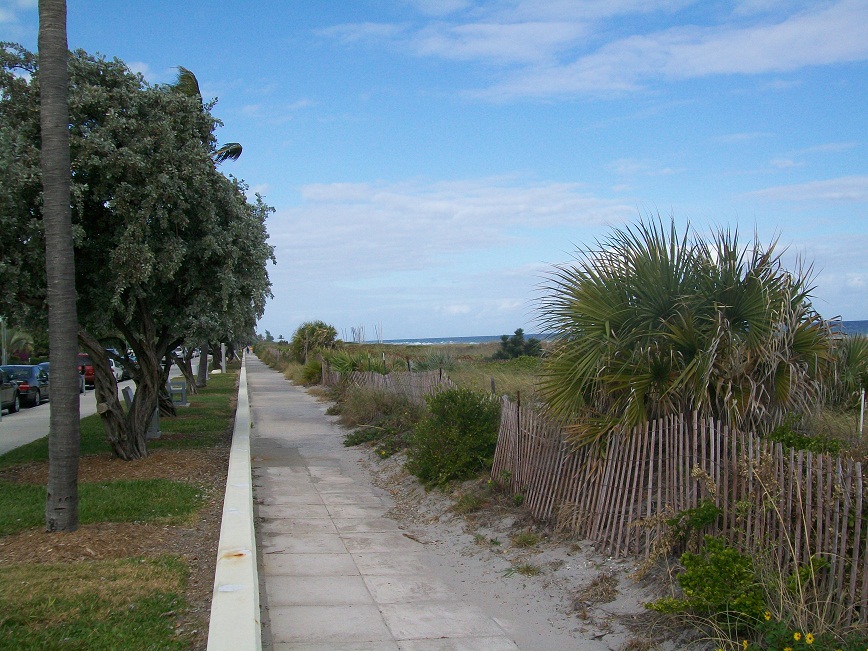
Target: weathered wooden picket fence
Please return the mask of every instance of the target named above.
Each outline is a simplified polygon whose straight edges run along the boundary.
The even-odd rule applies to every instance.
[[[323,369],[323,383],[330,386],[336,385],[343,381],[355,386],[365,386],[401,394],[417,402],[424,402],[426,396],[430,395],[441,389],[454,386],[454,384],[442,370],[419,372],[393,372],[386,374],[374,372],[353,372],[344,377],[324,364]]]
[[[818,572],[820,592],[838,597],[834,607],[842,624],[868,623],[868,484],[860,463],[825,455],[790,449],[748,433],[733,431],[708,418],[678,416],[648,423],[625,437],[611,436],[603,454],[571,446],[561,425],[546,420],[539,412],[504,398],[498,440],[491,475],[493,480],[507,484],[514,494],[520,494],[536,519],[550,522],[580,538],[595,541],[600,549],[614,556],[648,556],[665,532],[665,520],[710,498],[722,511],[720,519],[707,533],[721,535],[746,553],[776,549],[783,567],[790,570],[819,558],[829,564]],[[344,381],[401,393],[417,400],[453,383],[440,371],[420,373],[353,373]],[[323,382],[330,385],[341,381],[342,376],[324,368]]]
[[[776,551],[784,568],[794,569],[820,557],[829,564],[818,573],[821,593],[837,595],[838,618],[844,623],[868,622],[868,519],[866,515],[866,482],[861,463],[830,456],[793,450],[750,434],[732,431],[709,419],[674,417],[649,423],[625,437],[611,437],[603,455],[569,445],[562,427],[504,398],[498,443],[491,478],[508,482],[514,492],[525,494],[525,502],[537,519],[550,521],[584,539],[592,540],[611,555],[648,555],[662,535],[666,517],[697,507],[702,499],[710,499],[723,511],[717,525],[708,530],[747,552]]]

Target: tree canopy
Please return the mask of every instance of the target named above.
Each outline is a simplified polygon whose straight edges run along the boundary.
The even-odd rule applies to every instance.
[[[120,334],[138,358],[136,403],[126,417],[118,407],[114,418],[126,420],[127,436],[141,441],[160,386],[159,359],[182,340],[204,338],[232,341],[251,335],[271,290],[266,264],[274,259],[264,222],[272,210],[258,195],[249,202],[244,183],[220,173],[215,166],[216,139],[214,132],[219,123],[199,97],[173,91],[171,86],[151,86],[120,62],[77,51],[70,55],[70,135],[76,276],[81,341],[90,354],[105,356],[101,341]],[[17,279],[0,299],[0,309],[22,321],[41,317],[45,306],[44,260],[39,163],[39,72],[36,57],[18,46],[3,44],[0,50],[0,216],[6,237],[0,263],[4,276]],[[98,398],[111,402],[110,392]],[[35,273],[25,272],[33,264]]]
[[[578,251],[574,262],[556,268],[550,275],[541,309],[541,325],[555,336],[554,348],[545,363],[541,391],[552,414],[569,422],[571,431],[579,441],[592,442],[662,416],[693,411],[717,417],[733,427],[766,431],[781,423],[787,414],[808,412],[821,400],[823,370],[832,360],[832,330],[812,307],[809,272],[785,270],[775,244],[741,243],[737,232],[719,230],[705,240],[687,227],[683,235],[654,221],[614,232],[594,246]]]

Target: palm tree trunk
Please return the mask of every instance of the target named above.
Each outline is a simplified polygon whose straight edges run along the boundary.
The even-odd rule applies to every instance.
[[[46,509],[46,530],[51,531],[74,531],[78,526],[78,469],[80,430],[79,395],[79,381],[76,368],[78,323],[76,304],[73,239],[70,203],[70,168],[68,98],[68,57],[65,0],[39,0],[39,34],[38,38],[43,190],[43,217],[45,234],[50,356],[52,371],[52,385],[50,409],[49,462]]]

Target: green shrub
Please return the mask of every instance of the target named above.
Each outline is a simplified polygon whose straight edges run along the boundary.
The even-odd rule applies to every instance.
[[[795,423],[792,421],[788,421],[774,429],[769,435],[768,438],[791,448],[824,454],[839,454],[841,450],[841,442],[824,436],[809,436],[800,432],[795,429]]]
[[[289,345],[289,349],[296,361],[306,364],[314,352],[331,349],[336,345],[337,331],[333,326],[318,320],[304,323],[297,328]]]
[[[670,529],[675,543],[682,546],[693,538],[704,528],[717,522],[723,512],[709,497],[700,501],[697,507],[681,511],[674,517],[666,520],[666,524]]]
[[[303,383],[307,385],[320,383],[322,379],[322,363],[318,360],[310,359],[302,368],[302,377]]]
[[[423,358],[413,362],[413,369],[416,371],[434,371],[438,370],[451,371],[455,368],[456,364],[455,359],[450,352],[443,350],[432,350]]]
[[[520,328],[515,331],[514,336],[501,335],[500,349],[493,355],[493,359],[499,359],[506,360],[516,358],[523,356],[534,357],[540,357],[542,354],[542,345],[540,340],[533,338],[525,341],[523,330]]]
[[[451,480],[464,479],[490,467],[497,440],[500,415],[500,403],[488,396],[468,389],[454,388],[439,393],[427,399],[429,413],[416,427],[409,439],[407,469],[428,486],[441,486]]]
[[[765,610],[764,592],[756,577],[751,558],[726,545],[722,538],[706,536],[704,546],[698,554],[684,553],[680,559],[685,570],[676,578],[683,591],[684,598],[663,598],[648,604],[648,608],[659,612],[672,613],[686,612],[716,619],[722,625],[735,629],[756,623]]]

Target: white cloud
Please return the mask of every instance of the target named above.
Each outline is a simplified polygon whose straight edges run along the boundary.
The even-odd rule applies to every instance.
[[[444,313],[451,316],[456,316],[463,315],[471,313],[472,309],[470,305],[464,304],[455,304],[451,305],[446,305],[441,307],[440,310]]]
[[[622,158],[614,161],[607,166],[608,169],[621,176],[646,176],[650,177],[667,176],[675,174],[680,171],[673,168],[660,166],[657,162],[645,159],[629,158]]]
[[[503,252],[518,255],[532,234],[566,228],[576,232],[584,228],[624,222],[633,217],[636,208],[611,200],[594,197],[576,183],[531,183],[512,178],[491,178],[437,182],[410,181],[401,183],[313,184],[301,188],[301,204],[281,211],[269,220],[269,229],[283,273],[295,283],[302,277],[320,282],[350,281],[355,288],[369,287],[371,278],[380,286],[391,283],[414,288],[439,284],[426,276],[444,277],[444,269],[462,265],[488,269],[510,268],[539,260],[503,259]]]
[[[346,44],[388,41],[394,39],[403,33],[405,28],[398,24],[365,22],[366,23],[351,23],[336,25],[320,30],[316,33],[322,36],[335,39]]]
[[[768,138],[773,136],[774,134],[767,132],[742,132],[723,135],[713,139],[717,142],[728,144],[735,143],[749,142],[755,140]]]
[[[825,143],[802,149],[798,152],[801,154],[824,153],[837,153],[850,150],[858,147],[860,143],[853,141],[848,142],[839,142]]]
[[[266,183],[254,185],[249,188],[246,194],[247,198],[253,198],[257,194],[264,196],[266,195],[270,189],[270,185]]]
[[[679,10],[695,3],[688,0],[652,3],[630,0],[581,4],[570,0],[553,0],[545,3],[522,1],[467,8],[464,3],[454,3],[441,14],[448,17],[419,26],[384,23],[342,24],[323,30],[319,33],[346,43],[382,43],[417,54],[445,59],[499,64],[509,68],[499,82],[471,94],[491,100],[502,100],[516,97],[595,93],[620,93],[638,90],[653,81],[690,79],[714,75],[749,75],[790,72],[813,66],[868,60],[868,40],[864,36],[868,7],[864,0],[843,0],[833,3],[786,3],[773,0],[750,0],[735,7],[731,16],[704,11],[705,23],[678,24]],[[624,33],[626,22],[613,20],[650,14],[669,15],[671,27],[655,31]],[[769,83],[785,87],[798,82],[784,79]],[[638,19],[635,23],[638,27],[647,23]]]
[[[38,5],[38,0],[0,0],[0,24],[5,23],[17,23],[19,15],[22,11],[37,9]]]
[[[413,47],[418,55],[435,56],[447,59],[466,60],[477,60],[514,63],[537,63],[550,60],[556,52],[586,35],[589,30],[583,25],[575,23],[553,22],[526,22],[509,24],[489,23],[478,23],[452,26],[434,25],[422,30],[413,37]]]
[[[787,169],[797,167],[804,165],[804,163],[799,162],[788,159],[780,158],[778,159],[774,159],[770,161],[770,166],[780,169]]]
[[[838,178],[797,184],[772,187],[749,193],[748,196],[780,201],[795,202],[867,203],[868,203],[868,176],[850,176]]]
[[[861,289],[868,287],[868,274],[860,273],[848,273],[846,277],[845,283],[848,288]]]
[[[407,4],[411,5],[423,14],[435,16],[445,16],[468,8],[472,4],[467,0],[402,0]]]
[[[680,26],[648,34],[636,34],[608,43],[595,52],[568,64],[521,71],[512,78],[486,91],[484,95],[497,99],[526,95],[543,95],[601,91],[632,91],[655,79],[685,79],[724,74],[759,74],[797,70],[805,67],[865,60],[868,56],[868,39],[864,39],[864,25],[868,24],[868,4],[856,1],[845,1],[821,10],[799,13],[777,23],[747,26]]]

